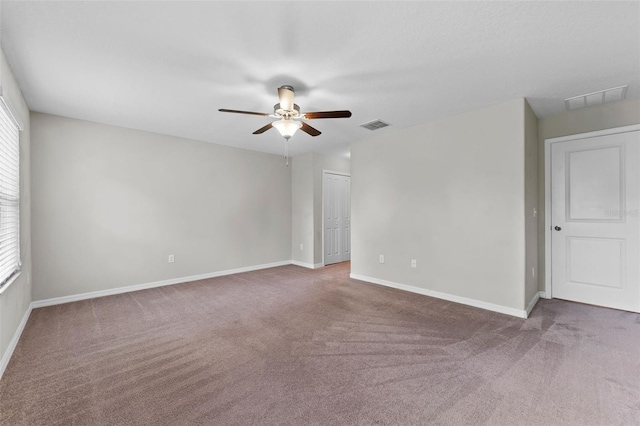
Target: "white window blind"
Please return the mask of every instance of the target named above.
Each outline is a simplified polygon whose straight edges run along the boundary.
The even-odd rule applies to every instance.
[[[7,110],[6,104],[0,101],[0,287],[6,284],[20,269],[20,233],[19,210],[19,129]]]

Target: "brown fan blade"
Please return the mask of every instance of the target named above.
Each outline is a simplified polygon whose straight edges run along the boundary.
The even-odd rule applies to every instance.
[[[284,85],[278,88],[278,94],[279,98],[280,108],[287,111],[290,111],[294,109],[294,92],[293,87]]]
[[[340,111],[334,111],[312,112],[307,112],[303,114],[305,119],[313,119],[336,118],[347,118],[352,116],[351,112],[347,110]]]
[[[261,134],[268,130],[272,127],[272,123],[270,123],[253,132],[253,134]]]
[[[302,126],[300,129],[301,130],[312,136],[317,136],[321,134],[321,132],[314,128],[303,122],[301,122]]]
[[[218,111],[222,112],[233,113],[246,114],[264,116],[269,116],[269,114],[268,113],[254,112],[237,110],[225,109],[219,109]]]

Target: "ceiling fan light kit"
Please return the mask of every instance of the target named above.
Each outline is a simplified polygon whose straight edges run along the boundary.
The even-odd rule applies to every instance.
[[[286,119],[284,118],[271,124],[276,128],[285,139],[288,139],[295,134],[296,131],[302,127],[302,123],[299,121],[295,121],[291,119]]]
[[[313,137],[320,135],[321,132],[301,120],[328,118],[347,118],[352,116],[351,112],[347,110],[335,111],[326,111],[306,113],[300,113],[300,107],[294,103],[294,88],[288,85],[284,85],[278,88],[279,103],[274,106],[274,113],[271,115],[266,113],[226,109],[219,109],[220,112],[236,113],[253,115],[266,116],[274,118],[279,118],[279,120],[268,124],[253,132],[253,134],[261,134],[273,127],[275,127],[285,139],[285,153],[286,163],[288,166],[288,141],[295,133],[299,129]]]

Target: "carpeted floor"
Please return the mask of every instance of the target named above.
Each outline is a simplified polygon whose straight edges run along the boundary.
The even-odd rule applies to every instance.
[[[7,425],[423,425],[428,424],[579,425],[640,424],[640,315],[555,300],[540,300],[528,321],[349,279],[349,264],[340,264],[316,270],[288,266],[43,308],[34,310],[0,385],[0,424]]]

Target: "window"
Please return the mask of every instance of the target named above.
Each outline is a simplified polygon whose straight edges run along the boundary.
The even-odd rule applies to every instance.
[[[19,210],[19,128],[14,116],[1,97],[0,100],[0,288],[7,284],[20,270],[20,233]]]

